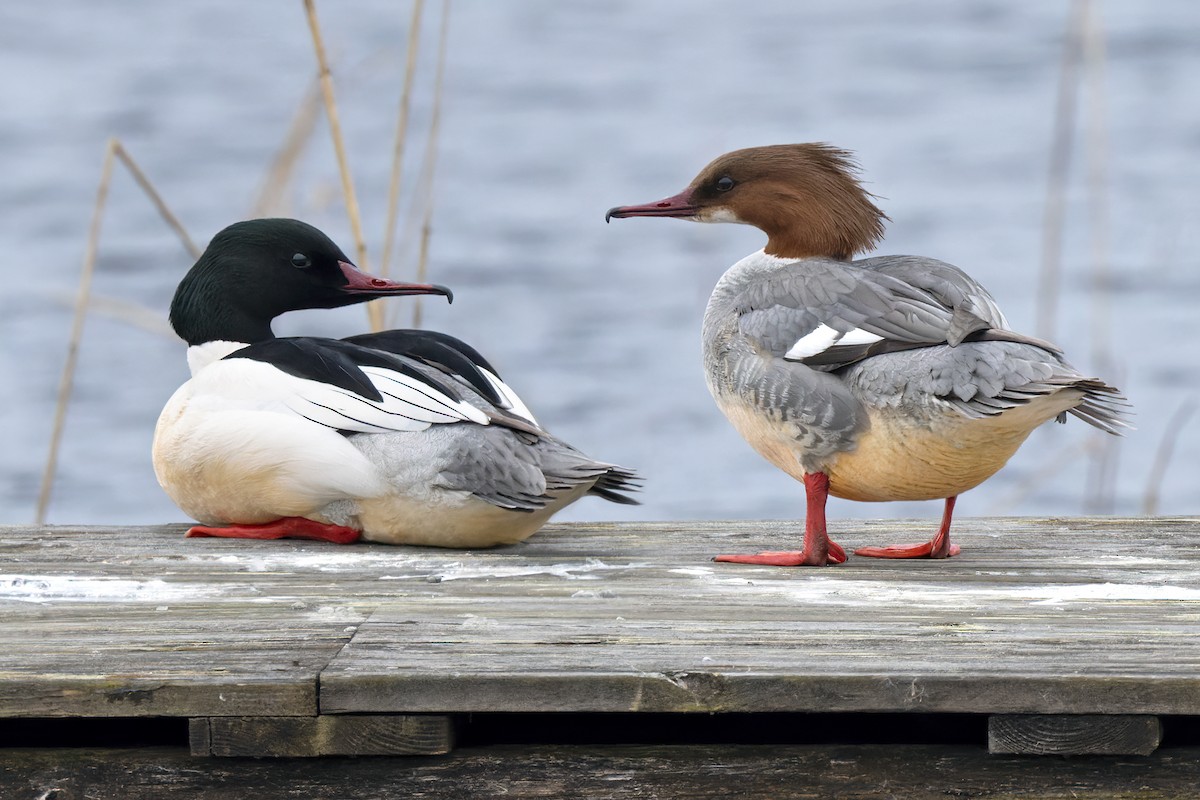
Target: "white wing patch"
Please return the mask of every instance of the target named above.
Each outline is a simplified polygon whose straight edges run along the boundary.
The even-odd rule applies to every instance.
[[[456,401],[425,383],[401,373],[378,367],[364,367],[363,371],[383,396],[382,401],[374,401],[333,385],[290,375],[269,364],[249,359],[231,359],[214,362],[192,379],[192,403],[209,410],[257,410],[291,414],[334,429],[361,432],[421,431],[435,424],[467,422],[488,426],[490,420],[482,411],[464,402]]]
[[[836,345],[866,345],[883,340],[882,336],[857,328],[846,333],[842,333],[822,323],[816,329],[799,339],[784,355],[784,359],[797,361],[817,355]]]
[[[479,409],[460,401],[456,401],[421,381],[385,368],[367,366],[361,368],[383,396],[382,402],[369,399],[342,388],[307,379],[291,378],[293,390],[283,403],[292,411],[314,422],[341,430],[371,433],[424,430],[435,424],[470,422],[483,425],[490,424],[487,418]]]
[[[541,427],[528,408],[515,392],[494,374],[482,367],[478,367],[480,371],[504,401],[502,407],[514,414],[525,419],[535,425]]]
[[[841,336],[837,342],[840,345],[866,345],[881,341],[884,337],[880,335],[869,332],[865,330],[856,328]]]
[[[435,424],[464,421],[485,425],[489,424],[487,416],[479,409],[467,403],[454,400],[428,384],[401,373],[384,368],[367,366],[361,368],[383,395],[389,409],[395,400],[407,404],[409,413]]]

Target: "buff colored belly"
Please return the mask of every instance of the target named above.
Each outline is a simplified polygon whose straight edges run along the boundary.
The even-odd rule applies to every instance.
[[[979,485],[1002,467],[1035,428],[1079,402],[1077,393],[1061,392],[988,419],[970,419],[952,410],[919,416],[893,411],[869,410],[870,428],[857,439],[852,449],[831,456],[824,470],[830,479],[830,495],[857,501],[929,500],[957,495]],[[799,481],[805,475],[799,461],[804,454],[786,425],[773,421],[753,407],[735,401],[718,404],[742,436],[770,462]]]
[[[945,426],[936,431],[874,418],[872,428],[859,439],[855,450],[839,455],[828,470],[831,495],[859,501],[926,500],[955,496],[980,484],[1003,466],[1027,437],[1032,427],[997,424],[999,420],[964,420],[958,424]]]
[[[398,494],[359,503],[357,522],[364,539],[383,543],[458,548],[478,548],[512,544],[526,539],[542,527],[554,513],[584,494],[590,486],[585,485],[568,492],[558,493],[547,507],[531,513],[503,509],[459,492],[447,492],[436,501],[416,502]]]

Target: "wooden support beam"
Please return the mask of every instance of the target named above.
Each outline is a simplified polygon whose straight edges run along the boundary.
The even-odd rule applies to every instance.
[[[195,718],[190,720],[191,755],[229,757],[291,757],[446,754],[453,749],[452,717],[440,715],[347,715],[342,716],[290,717],[225,717]]]
[[[182,748],[78,750],[71,748],[0,748],[0,797],[24,800],[278,800],[302,798],[418,798],[422,800],[458,800],[477,797],[528,800],[583,797],[592,800],[728,800],[738,798],[866,800],[884,798],[911,800],[1033,800],[1078,798],[1089,800],[1196,800],[1200,776],[1200,747],[1169,747],[1142,758],[997,758],[974,746],[920,746],[891,744],[866,746],[733,746],[467,747],[438,758],[391,757],[310,759],[195,759]]]
[[[1160,719],[1154,715],[1056,715],[999,714],[990,716],[988,722],[988,738],[989,752],[996,754],[1069,755],[1150,755],[1160,744],[1162,733]]]

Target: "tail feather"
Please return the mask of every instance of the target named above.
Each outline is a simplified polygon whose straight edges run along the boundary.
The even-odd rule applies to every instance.
[[[613,465],[600,476],[588,493],[602,498],[611,502],[627,505],[640,505],[640,501],[623,493],[638,491],[642,488],[641,477],[635,472],[626,468]]]
[[[1099,429],[1113,435],[1122,435],[1124,430],[1132,430],[1133,426],[1129,420],[1131,404],[1119,390],[1097,379],[1088,378],[1075,381],[1072,387],[1084,392],[1084,398],[1080,404],[1068,410],[1070,414]]]

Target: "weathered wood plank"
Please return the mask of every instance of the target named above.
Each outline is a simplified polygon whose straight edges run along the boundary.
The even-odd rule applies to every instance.
[[[1133,800],[1194,800],[1200,780],[1200,748],[1163,749],[1148,757],[1047,759],[989,756],[984,748],[937,746],[833,746],[509,747],[468,748],[440,757],[340,759],[193,759],[184,749],[59,751],[51,750],[0,750],[0,796],[14,800],[79,800],[193,800],[283,800],[287,798],[325,798],[447,800],[468,797],[543,798],[724,800],[731,798],[874,800],[945,800],[949,798],[1003,798],[1007,800]]]
[[[988,721],[988,749],[992,754],[1057,755],[1149,755],[1158,748],[1162,737],[1162,726],[1158,717],[1150,715],[992,715]]]
[[[798,529],[794,522],[584,524],[551,526],[523,545],[480,552],[284,541],[183,540],[182,528],[0,528],[0,716],[311,716],[335,713],[448,713],[462,711],[758,711],[956,711],[1039,714],[1200,714],[1200,519],[1094,519],[965,519],[955,523],[963,555],[941,562],[860,560],[824,569],[787,569],[711,563],[712,553],[786,546]],[[904,540],[927,533],[931,523],[851,522],[834,525],[833,536],[847,547]]]
[[[219,717],[190,720],[191,751],[192,755],[275,757],[421,755],[445,754],[453,748],[453,726],[451,717],[436,715],[365,715],[359,716],[277,717]]]
[[[320,568],[304,569],[321,551],[285,546],[272,552],[196,545],[182,537],[183,526],[156,528],[0,528],[0,614],[0,716],[216,716],[228,714],[311,715],[317,713],[317,677],[374,605],[345,594]],[[273,556],[284,553],[294,563],[277,571]]]
[[[573,564],[567,557],[511,580],[498,571],[485,581],[461,576],[466,564],[447,568],[440,578],[459,584],[438,597],[396,598],[380,607],[322,674],[321,705],[324,712],[400,711],[903,711],[1045,713],[1200,713],[1200,561],[1183,544],[1196,535],[1196,526],[1166,522],[1100,526],[1103,536],[1084,526],[1006,521],[971,521],[960,560],[903,562],[857,561],[824,570],[795,570],[683,561],[677,550],[694,546],[675,532],[651,554],[645,541],[627,542],[634,555]],[[703,525],[691,538],[749,537]],[[1010,530],[1011,544],[974,528]],[[575,542],[562,537],[553,546],[569,549]]]

